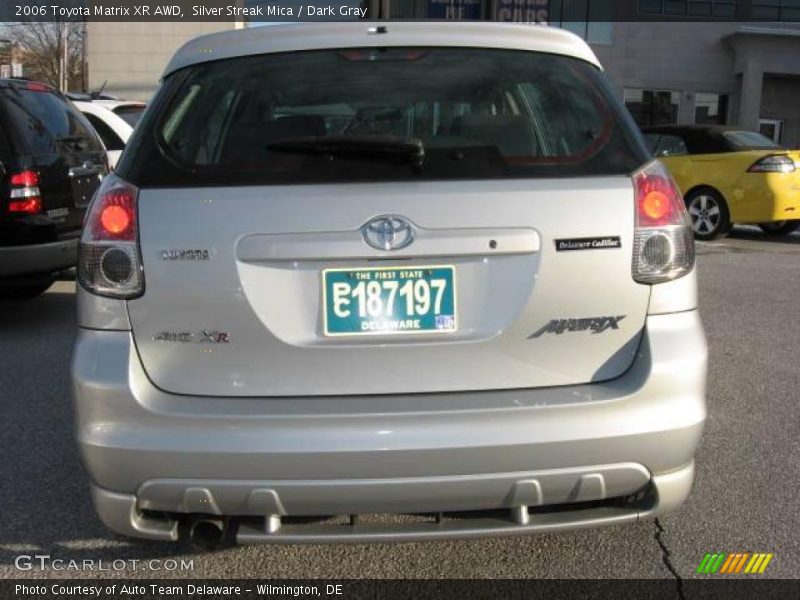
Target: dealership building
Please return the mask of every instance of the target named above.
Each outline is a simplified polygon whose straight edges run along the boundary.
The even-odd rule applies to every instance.
[[[155,90],[162,72],[174,52],[187,41],[196,36],[232,28],[242,24],[219,22],[124,22],[90,21],[87,25],[86,49],[89,90],[94,91],[103,88],[104,92],[126,99],[139,100],[148,100]]]
[[[800,3],[796,0],[363,0],[371,16],[379,18],[517,21],[546,23],[567,28],[586,39],[601,60],[614,87],[640,125],[704,123],[733,124],[760,131],[786,146],[800,147]],[[176,48],[195,35],[254,24],[238,22],[126,23],[93,22],[89,24],[87,53],[90,87],[96,89],[105,83],[107,91],[126,98],[147,99],[155,88],[160,72]]]

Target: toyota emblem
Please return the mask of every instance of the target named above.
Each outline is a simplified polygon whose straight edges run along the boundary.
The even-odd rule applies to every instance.
[[[410,245],[414,239],[414,229],[410,222],[402,217],[391,215],[384,215],[373,218],[362,227],[362,232],[365,242],[375,249],[387,251],[402,249]]]

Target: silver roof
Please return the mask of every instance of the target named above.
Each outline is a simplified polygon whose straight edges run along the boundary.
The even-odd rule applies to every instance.
[[[566,55],[580,59],[602,68],[590,47],[578,36],[559,28],[528,24],[513,24],[489,22],[395,22],[391,21],[373,22],[358,21],[330,23],[295,23],[256,27],[210,34],[192,39],[178,50],[165,68],[164,77],[175,71],[191,65],[236,57],[269,53],[335,48],[402,46],[454,47],[472,47],[534,51]],[[380,28],[385,28],[385,32],[379,32]]]

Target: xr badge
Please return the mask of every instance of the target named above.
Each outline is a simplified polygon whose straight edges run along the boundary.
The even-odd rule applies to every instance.
[[[230,336],[228,332],[201,330],[197,332],[175,332],[163,331],[156,334],[153,338],[154,341],[162,342],[185,343],[212,344],[226,344],[230,343]]]
[[[619,322],[625,318],[625,314],[620,316],[612,316],[572,319],[554,319],[544,326],[526,338],[529,339],[537,338],[546,333],[554,333],[559,335],[565,332],[587,331],[588,330],[593,334],[598,334],[610,329],[619,329]]]

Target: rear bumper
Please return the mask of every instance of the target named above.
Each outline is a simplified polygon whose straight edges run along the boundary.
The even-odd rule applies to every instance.
[[[50,273],[74,267],[77,263],[77,256],[79,240],[77,238],[49,243],[4,247],[0,247],[0,277],[11,277],[25,275]]]
[[[733,197],[728,199],[731,204],[731,221],[736,222],[745,222],[756,223],[800,219],[800,175],[796,172],[788,174],[771,173],[767,174],[755,174],[747,173],[739,179],[732,193]]]
[[[524,491],[522,495],[503,498],[502,504],[517,502],[516,506],[460,512],[442,510],[423,511],[426,515],[409,515],[412,511],[403,507],[402,514],[393,519],[366,521],[361,517],[343,522],[323,519],[301,521],[286,519],[275,490],[268,488],[270,482],[227,482],[227,485],[244,486],[249,490],[250,510],[260,513],[257,519],[241,519],[237,525],[235,539],[239,543],[362,543],[456,539],[491,536],[495,537],[552,532],[630,523],[673,510],[682,504],[691,490],[695,465],[691,463],[678,471],[652,477],[648,486],[634,495],[608,502],[597,501],[573,502],[557,505],[535,505],[536,496],[524,492],[537,489],[538,477],[547,478],[545,474],[530,473],[534,478],[517,481],[510,489]],[[101,520],[111,529],[125,535],[175,542],[179,537],[178,514],[166,515],[142,511],[139,495],[110,492],[92,485],[92,497]],[[215,514],[218,505],[209,502],[219,490],[212,482],[185,482],[171,481],[162,483],[172,486],[187,486],[179,496],[182,508],[196,517]],[[425,489],[421,487],[413,491],[397,489],[389,505],[396,504],[398,499],[415,497],[414,493]],[[432,496],[442,481],[431,480],[426,482],[414,481],[427,487],[428,496]],[[331,496],[323,484],[306,490],[310,494],[317,492],[322,499]],[[404,484],[403,480],[393,480],[396,489]],[[460,496],[458,502],[463,504],[469,497]],[[386,481],[375,481],[377,490]],[[358,489],[356,498],[362,497],[363,489]],[[477,496],[486,496],[485,490],[480,490]]]
[[[791,194],[788,193],[774,197],[767,205],[767,211],[766,215],[768,218],[763,219],[758,219],[757,222],[767,222],[800,219],[800,187],[798,187],[798,191]]]
[[[529,390],[399,396],[296,398],[211,398],[170,395],[152,386],[142,369],[129,332],[79,331],[72,366],[79,446],[93,482],[93,495],[98,512],[107,525],[121,534],[175,540],[179,515],[198,514],[245,517],[238,534],[239,541],[373,541],[512,534],[625,522],[678,507],[688,494],[692,483],[693,458],[705,417],[706,344],[696,311],[649,317],[639,354],[630,370],[618,379],[598,384]],[[466,518],[395,524],[376,523],[342,527],[314,524],[291,524],[286,516],[381,513],[449,513],[457,511],[488,511]]]

